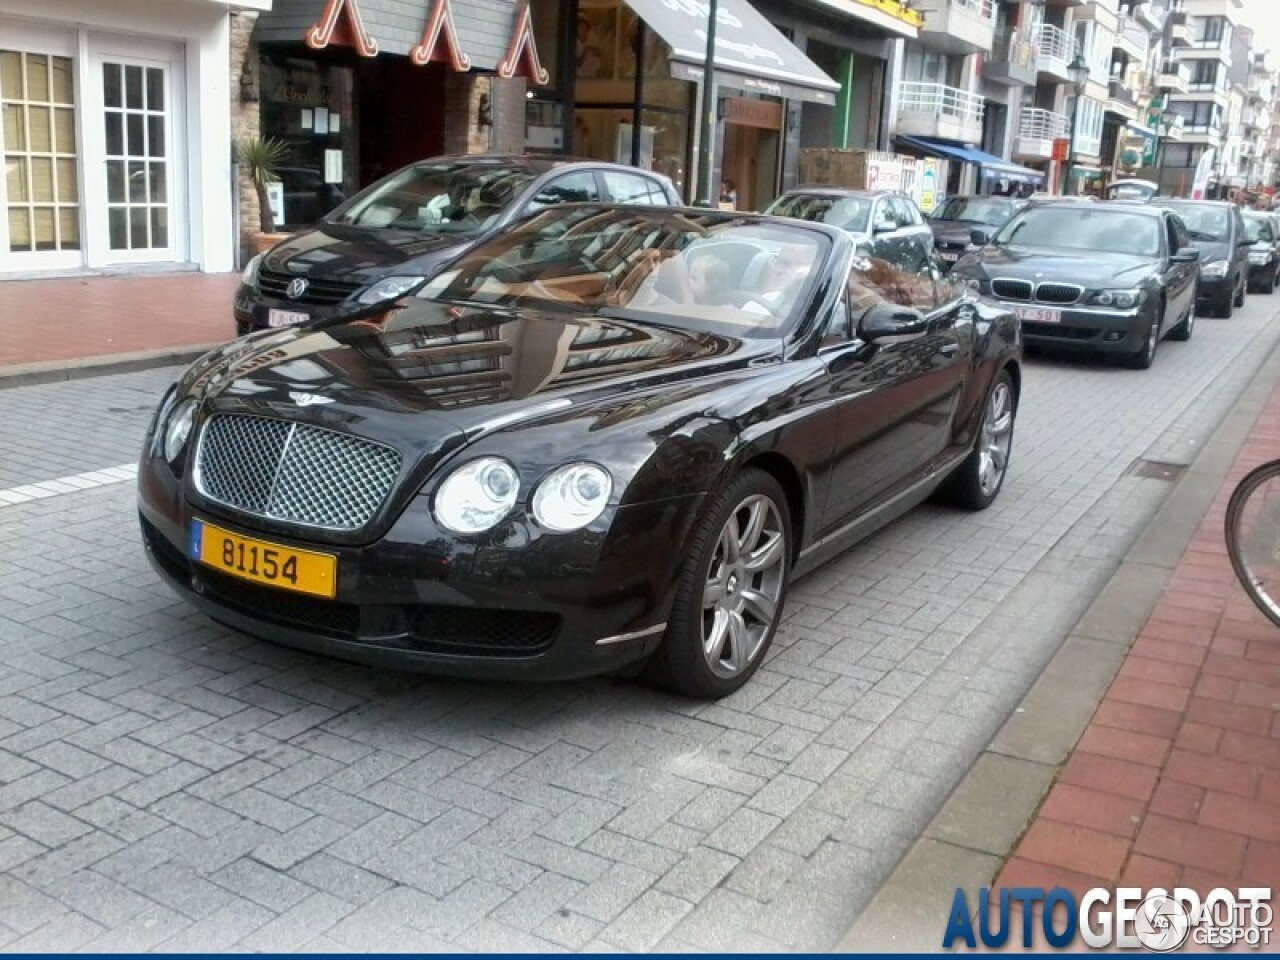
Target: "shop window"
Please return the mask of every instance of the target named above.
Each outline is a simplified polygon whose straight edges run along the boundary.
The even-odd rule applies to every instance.
[[[80,250],[80,220],[78,186],[78,154],[75,133],[75,99],[70,58],[0,50],[0,145],[5,153],[5,202],[9,232],[9,246],[12,253]]]

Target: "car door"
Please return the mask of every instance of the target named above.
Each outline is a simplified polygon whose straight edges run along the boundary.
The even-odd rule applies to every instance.
[[[1167,306],[1164,329],[1168,330],[1181,321],[1193,304],[1199,269],[1195,263],[1174,262],[1173,257],[1179,252],[1194,246],[1190,236],[1180,219],[1166,212],[1163,216],[1166,234],[1167,256],[1165,271],[1165,284],[1167,299]]]
[[[904,196],[897,196],[891,201],[895,209],[902,236],[902,249],[904,258],[900,263],[903,269],[914,272],[924,269],[925,265],[933,259],[935,248],[932,232],[925,222],[923,217],[910,199]]]
[[[1239,275],[1247,281],[1248,273],[1248,255],[1251,245],[1248,240],[1243,217],[1238,207],[1232,206],[1230,219],[1232,223],[1232,238],[1233,248],[1231,261],[1235,271],[1234,275]]]
[[[848,293],[854,334],[847,345],[829,351],[826,358],[833,397],[839,405],[838,433],[834,447],[830,487],[823,517],[824,534],[848,525],[897,491],[921,479],[949,446],[958,393],[964,380],[962,368],[972,336],[972,302],[967,313],[961,309],[963,297],[948,285],[946,302],[941,302],[931,261],[918,274],[905,271],[886,259],[874,257],[858,261],[850,276]],[[921,311],[930,319],[928,330],[923,334],[868,343],[855,334],[867,311],[878,304],[893,304]]]

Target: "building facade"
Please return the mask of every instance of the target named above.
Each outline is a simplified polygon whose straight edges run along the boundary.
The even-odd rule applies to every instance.
[[[230,106],[230,7],[265,8],[270,0],[176,0],[159,4],[145,0],[114,0],[110,4],[79,0],[0,0],[0,150],[5,162],[5,178],[0,183],[0,276],[43,276],[66,272],[192,268],[213,272],[232,269],[235,244]]]

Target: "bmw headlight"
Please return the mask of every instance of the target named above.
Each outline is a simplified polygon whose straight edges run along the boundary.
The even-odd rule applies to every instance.
[[[178,459],[190,435],[198,402],[193,398],[187,398],[176,405],[170,413],[165,424],[162,451],[166,460],[172,463]]]
[[[580,529],[590,524],[605,510],[612,490],[612,477],[603,467],[589,463],[575,463],[557,469],[544,479],[537,488],[532,499],[533,518],[543,527],[554,532],[568,532]]]
[[[437,522],[445,529],[458,534],[475,534],[491,529],[509,513],[516,503],[519,491],[519,478],[513,466],[505,460],[494,457],[485,457],[463,465],[448,476],[435,495],[434,511]]]
[[[243,270],[241,276],[241,282],[245,285],[252,287],[256,285],[262,258],[262,254],[257,254],[248,261]]]
[[[1093,305],[1102,307],[1126,310],[1135,307],[1145,299],[1145,293],[1139,289],[1127,289],[1125,290],[1104,290],[1096,292],[1090,297],[1088,302]]]
[[[418,276],[395,276],[382,279],[371,286],[359,296],[358,302],[363,305],[373,305],[384,301],[397,299],[413,291],[423,284],[425,278]]]
[[[1203,265],[1201,271],[1203,276],[1212,277],[1222,277],[1226,276],[1230,268],[1230,263],[1226,260],[1218,260]]]

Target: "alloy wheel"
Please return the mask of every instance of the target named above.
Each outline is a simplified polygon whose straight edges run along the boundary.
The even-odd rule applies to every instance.
[[[981,430],[979,471],[978,478],[981,491],[984,497],[992,496],[999,487],[1007,467],[1012,442],[1013,414],[1012,391],[1006,382],[998,382],[993,390],[989,399]]]
[[[778,615],[785,583],[787,543],[784,525],[776,505],[769,497],[753,494],[742,501],[729,516],[717,540],[703,592],[702,643],[703,655],[712,673],[724,679],[733,678],[749,668],[759,654]]]

